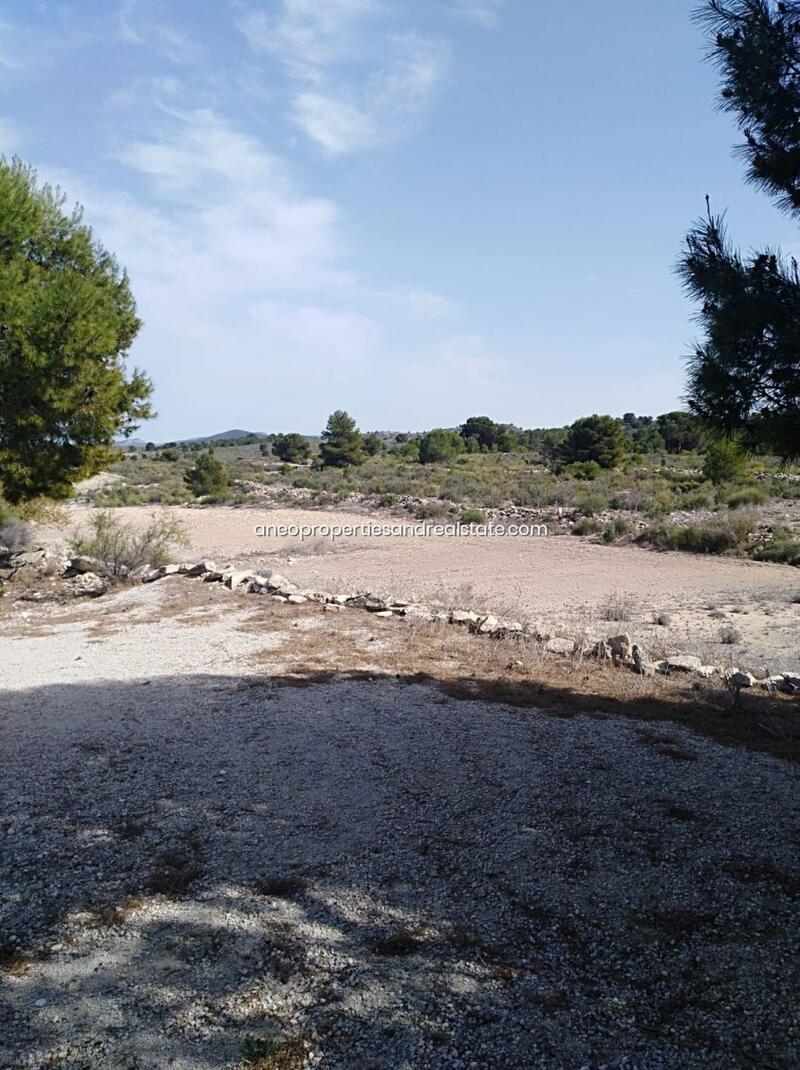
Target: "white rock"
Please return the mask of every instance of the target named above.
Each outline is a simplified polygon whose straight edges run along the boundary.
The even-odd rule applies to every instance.
[[[476,612],[461,610],[453,610],[450,615],[450,621],[454,624],[470,625],[479,623],[482,618]]]
[[[546,652],[555,654],[566,655],[570,655],[574,653],[575,647],[575,643],[572,639],[561,637],[555,637],[548,640],[545,645]]]
[[[394,613],[389,609],[385,610],[381,610],[377,611],[373,614],[376,617],[386,618],[390,618],[394,617]]]
[[[477,626],[476,630],[479,634],[486,635],[490,635],[501,629],[501,624],[498,618],[492,615],[488,615],[482,619],[478,618],[480,622]]]
[[[702,668],[702,662],[700,658],[692,655],[677,655],[662,660],[655,665],[658,671],[667,674],[671,672],[695,672]]]
[[[284,577],[276,573],[274,573],[268,578],[267,585],[270,590],[279,590],[288,586],[289,586],[289,581]]]
[[[298,605],[307,603],[308,599],[304,595],[296,594],[290,594],[286,597],[286,601],[291,604]]]
[[[232,590],[234,590],[242,585],[251,581],[254,577],[253,571],[241,570],[234,570],[224,578],[224,585]]]

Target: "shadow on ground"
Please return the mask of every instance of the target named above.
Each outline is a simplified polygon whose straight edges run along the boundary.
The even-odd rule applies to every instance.
[[[187,675],[136,682],[54,686],[4,693],[0,879],[4,1002],[0,1065],[12,1067],[219,1068],[250,1064],[286,1070],[312,1064],[338,1068],[713,1067],[797,1066],[798,960],[794,957],[800,873],[797,863],[797,768],[770,756],[718,744],[687,729],[684,710],[575,700],[541,684],[501,692],[496,680],[449,681],[442,691],[414,678],[318,679]]]

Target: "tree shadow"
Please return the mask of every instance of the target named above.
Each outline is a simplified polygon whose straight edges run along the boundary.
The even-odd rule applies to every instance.
[[[798,1004],[786,947],[800,892],[792,796],[798,770],[768,756],[721,748],[677,723],[653,725],[609,716],[583,695],[584,714],[552,692],[498,692],[497,680],[448,682],[445,692],[415,678],[323,679],[199,676],[54,686],[5,693],[0,924],[5,996],[0,1065],[151,1067],[234,1067],[248,1037],[263,1041],[262,1068],[299,1067],[318,1052],[328,1067],[555,1067],[633,1062],[673,1066],[791,1065],[789,1029]]]

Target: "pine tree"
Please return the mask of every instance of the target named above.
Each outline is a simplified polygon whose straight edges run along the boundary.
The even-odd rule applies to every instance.
[[[321,437],[320,452],[323,465],[327,467],[345,467],[349,465],[359,465],[366,459],[363,447],[363,438],[354,420],[344,410],[337,410],[330,415]]]
[[[778,251],[764,250],[745,257],[729,243],[722,216],[712,214],[707,197],[707,214],[690,229],[678,269],[686,291],[702,305],[698,317],[704,336],[689,360],[688,402],[692,411],[725,437],[738,436],[748,448],[774,452],[786,460],[800,456],[800,281],[796,260],[786,261]],[[770,0],[711,0],[697,15],[712,39],[711,56],[722,72],[721,109],[734,113],[745,140],[738,150],[745,161],[748,180],[774,198],[780,208],[796,218],[800,215],[800,2],[775,3]]]
[[[151,384],[139,370],[127,377],[124,360],[140,326],[128,280],[113,257],[96,242],[79,209],[65,214],[63,194],[47,186],[38,186],[35,171],[18,161],[0,157],[0,493],[10,502],[21,502],[38,496],[67,497],[76,481],[98,471],[112,459],[114,438],[134,431],[137,421],[152,415],[148,402]]]

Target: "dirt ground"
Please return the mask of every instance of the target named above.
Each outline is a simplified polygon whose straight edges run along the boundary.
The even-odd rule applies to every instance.
[[[796,700],[753,694],[742,709],[718,706],[689,683],[585,666],[556,672],[547,660],[514,669],[515,643],[309,604],[294,607],[179,576],[87,601],[57,605],[4,600],[0,608],[0,889],[0,1067],[163,1070],[496,1070],[647,1067],[662,1070],[796,1065],[800,1057],[796,939],[800,874],[797,867],[798,766],[779,758],[796,722]]]
[[[576,537],[357,536],[332,541],[326,538],[257,537],[256,524],[355,525],[370,521],[395,524],[397,518],[293,509],[262,510],[230,507],[172,508],[186,525],[191,541],[190,558],[202,556],[264,570],[276,569],[298,584],[339,592],[366,590],[411,600],[434,601],[534,622],[559,634],[603,636],[626,629],[656,658],[677,652],[701,655],[706,662],[772,672],[800,670],[800,570],[786,566],[719,557],[657,552],[636,547],[599,545]],[[142,524],[152,512],[139,506],[115,510],[127,523]],[[71,524],[85,523],[88,507],[72,508]],[[64,539],[64,531],[50,529],[45,533],[50,540]]]

